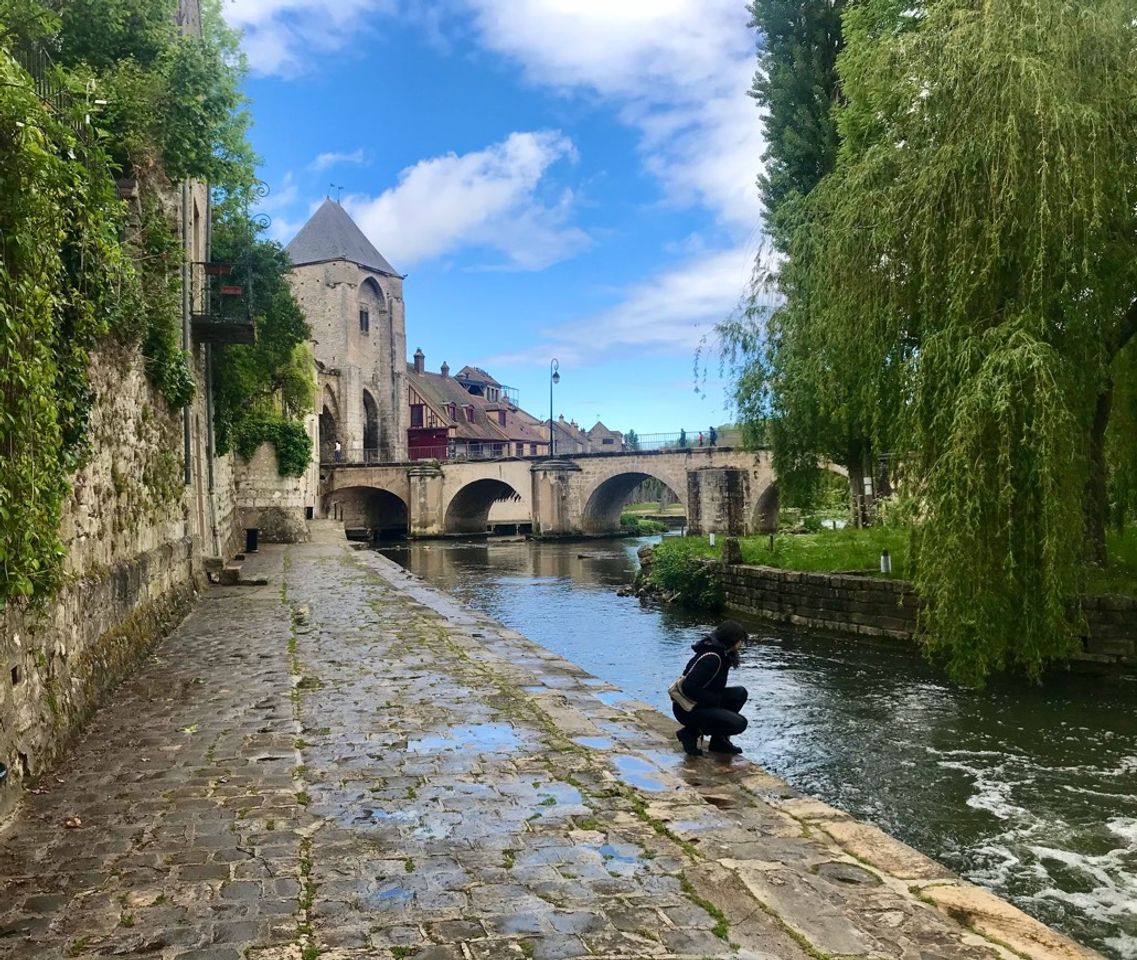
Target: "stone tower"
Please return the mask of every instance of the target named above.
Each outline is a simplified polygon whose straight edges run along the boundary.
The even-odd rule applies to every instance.
[[[311,326],[317,370],[321,462],[333,461],[336,440],[340,441],[342,462],[406,460],[407,454],[406,351],[403,279],[360,230],[341,205],[327,198],[286,248],[294,267],[290,278],[293,292]]]

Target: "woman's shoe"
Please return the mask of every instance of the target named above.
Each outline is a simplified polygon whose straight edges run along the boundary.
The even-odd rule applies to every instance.
[[[685,753],[691,756],[699,756],[703,755],[703,751],[698,747],[699,735],[698,731],[685,727],[676,732],[676,737],[682,745]]]
[[[720,736],[713,736],[710,741],[708,749],[712,752],[723,753],[737,755],[743,752],[742,748],[730,742],[729,738]]]

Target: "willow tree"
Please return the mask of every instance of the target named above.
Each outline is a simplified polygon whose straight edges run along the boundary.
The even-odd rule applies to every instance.
[[[848,8],[839,71],[847,103],[838,114],[841,143],[836,170],[814,191],[821,231],[806,287],[834,349],[861,363],[865,383],[882,378],[903,388],[892,412],[902,425],[909,483],[922,515],[915,537],[916,585],[926,604],[922,622],[931,648],[945,652],[955,676],[979,683],[993,670],[1017,665],[1036,675],[1046,662],[1070,653],[1084,623],[1075,599],[1084,586],[1085,562],[1103,560],[1109,425],[1114,384],[1137,328],[1137,36],[1137,0],[941,0],[914,8],[908,0],[865,0]]]

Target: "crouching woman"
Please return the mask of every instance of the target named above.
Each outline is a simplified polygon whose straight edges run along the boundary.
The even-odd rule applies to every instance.
[[[709,749],[713,752],[737,754],[743,750],[729,740],[746,729],[748,720],[739,713],[747,699],[747,690],[741,686],[727,686],[729,670],[739,665],[741,648],[747,639],[746,630],[736,621],[726,620],[693,646],[694,655],[669,691],[673,704],[673,714],[683,727],[675,734],[688,755],[699,756],[703,753],[699,746],[700,736],[710,736]]]

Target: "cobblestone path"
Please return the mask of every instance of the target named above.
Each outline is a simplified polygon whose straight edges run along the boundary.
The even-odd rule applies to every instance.
[[[674,724],[514,633],[461,607],[376,555],[352,550],[326,524],[311,544],[263,549],[244,572],[267,578],[269,586],[215,588],[88,728],[85,737],[0,833],[0,958],[135,957],[199,960],[354,958],[638,958],[1011,957],[1084,957],[1092,955],[880,833],[792,790],[745,761],[685,760],[669,738]]]

